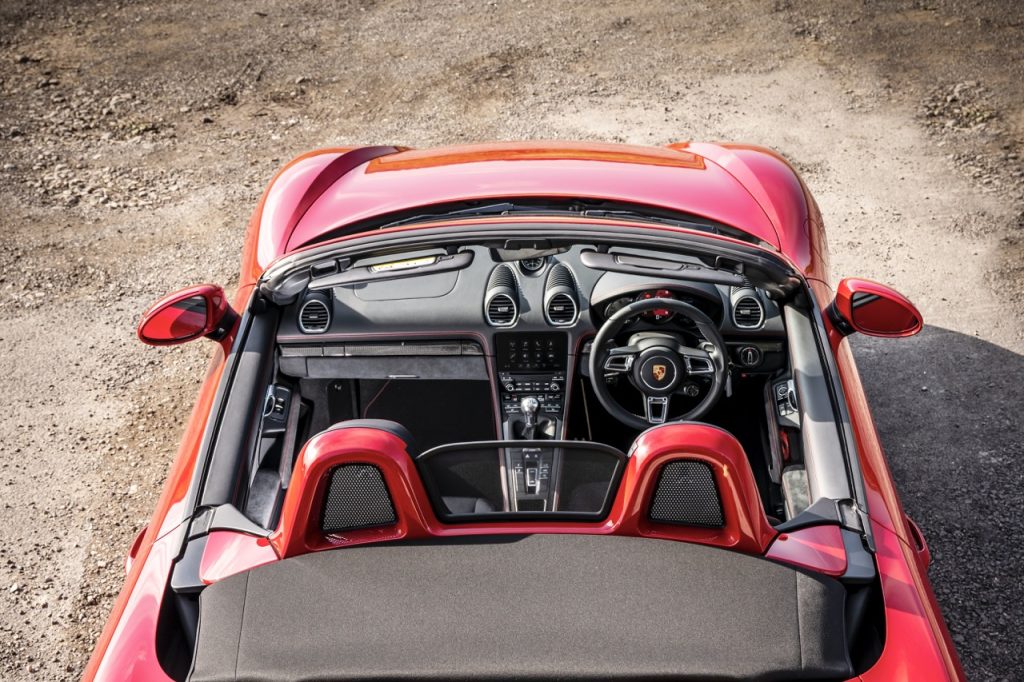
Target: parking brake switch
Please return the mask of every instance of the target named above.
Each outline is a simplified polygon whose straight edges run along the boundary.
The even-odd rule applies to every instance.
[[[538,494],[539,490],[539,470],[537,466],[533,466],[525,468],[525,482],[526,494],[533,495]]]

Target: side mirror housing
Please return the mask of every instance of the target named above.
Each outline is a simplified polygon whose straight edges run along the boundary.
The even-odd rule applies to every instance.
[[[922,329],[924,319],[916,307],[904,296],[887,286],[867,280],[852,278],[842,279],[838,286],[835,298],[830,307],[831,317],[842,332],[848,334],[855,331],[868,335],[882,337],[903,337],[915,335]]]
[[[137,329],[138,338],[144,343],[155,346],[180,344],[203,336],[216,340],[224,338],[234,325],[237,315],[228,303],[223,290],[219,285],[202,284],[174,292],[157,302],[144,313]]]

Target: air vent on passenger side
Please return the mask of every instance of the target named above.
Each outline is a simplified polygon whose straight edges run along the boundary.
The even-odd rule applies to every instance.
[[[569,267],[562,263],[557,263],[549,273],[545,287],[544,306],[545,318],[550,325],[557,326],[572,326],[578,318],[579,308],[575,279]]]
[[[501,264],[494,269],[489,278],[485,292],[484,303],[484,309],[486,320],[491,326],[500,327],[511,327],[517,322],[519,310],[518,301],[518,284],[512,268],[506,264]]]
[[[331,315],[327,301],[318,296],[310,299],[303,303],[300,309],[298,319],[298,326],[303,333],[310,334],[316,334],[325,332],[330,327]]]
[[[739,297],[734,303],[733,312],[733,322],[737,327],[747,329],[755,329],[760,327],[764,322],[764,309],[760,301],[752,294],[748,293]]]

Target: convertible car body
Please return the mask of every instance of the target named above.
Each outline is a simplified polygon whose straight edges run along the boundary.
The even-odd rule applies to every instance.
[[[153,346],[210,337],[218,347],[155,513],[128,553],[124,587],[84,676],[89,680],[612,679],[959,680],[963,675],[927,578],[930,555],[921,533],[901,508],[848,346],[849,333],[903,337],[920,331],[923,318],[909,301],[883,285],[852,278],[831,286],[822,218],[804,183],[784,160],[768,150],[744,145],[681,143],[662,148],[552,142],[481,145],[420,151],[389,147],[329,149],[298,157],[274,178],[249,223],[238,291],[230,302],[218,286],[201,285],[167,296],[143,315],[138,337]]]

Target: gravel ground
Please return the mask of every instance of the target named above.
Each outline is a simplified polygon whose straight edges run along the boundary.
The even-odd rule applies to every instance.
[[[1024,464],[1019,417],[1024,381],[1024,165],[1021,160],[1024,131],[1024,10],[1021,3],[954,0],[883,2],[489,2],[446,4],[407,2],[20,2],[0,0],[0,393],[8,397],[0,434],[3,522],[0,526],[0,673],[3,680],[77,678],[121,584],[123,554],[152,509],[211,349],[200,344],[156,351],[137,344],[132,329],[142,308],[170,289],[201,281],[234,282],[245,220],[276,167],[303,150],[336,143],[395,143],[420,146],[475,140],[562,137],[660,144],[685,139],[749,141],[774,147],[794,161],[815,193],[829,227],[834,276],[860,275],[891,283],[919,303],[929,327],[908,341],[856,340],[855,349],[906,507],[928,536],[934,556],[932,579],[969,676],[973,680],[1018,680],[1024,665],[1019,572],[1024,556],[1016,537]]]

